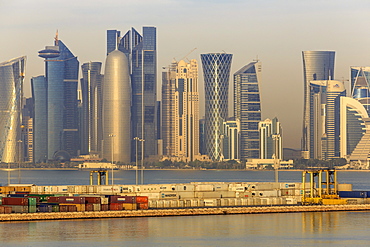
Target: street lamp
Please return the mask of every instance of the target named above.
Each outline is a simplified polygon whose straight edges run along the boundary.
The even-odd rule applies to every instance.
[[[112,190],[113,192],[114,178],[113,163],[114,158],[114,154],[113,150],[114,146],[114,137],[117,135],[111,134],[107,135],[112,138],[111,144],[112,142],[111,151],[111,162],[112,178],[111,182],[112,186]]]
[[[136,143],[136,152],[135,150],[136,154],[136,185],[138,185],[138,141],[141,140],[140,138],[136,137],[134,139]]]

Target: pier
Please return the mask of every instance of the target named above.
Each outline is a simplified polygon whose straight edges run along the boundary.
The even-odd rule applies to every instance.
[[[279,213],[290,213],[313,212],[353,211],[370,211],[370,204],[362,204],[360,205],[330,205],[308,206],[280,206],[232,207],[202,208],[163,209],[132,210],[116,211],[70,212],[35,213],[22,213],[0,214],[0,222],[19,221],[59,220],[86,219],[119,218],[144,217],[186,216],[215,215],[247,214]]]

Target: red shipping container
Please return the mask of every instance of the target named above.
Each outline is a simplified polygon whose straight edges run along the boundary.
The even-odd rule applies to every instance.
[[[3,197],[2,200],[2,205],[15,205],[24,206],[28,206],[28,198],[23,198],[25,197],[20,198],[14,197]]]
[[[123,206],[122,203],[110,203],[109,206],[109,210],[123,210]]]
[[[59,208],[59,212],[68,212],[68,205],[60,205]]]
[[[47,202],[50,203],[58,203],[59,201],[59,197],[47,197]]]
[[[66,197],[62,196],[64,197],[59,197],[59,203],[63,203],[80,204],[85,204],[85,197]]]
[[[4,206],[0,206],[0,214],[8,214],[12,213],[12,207]]]
[[[107,204],[102,204],[101,207],[101,211],[108,211],[109,209],[109,205]]]
[[[4,214],[5,211],[4,206],[0,206],[0,214]]]
[[[77,212],[77,206],[75,205],[67,205],[68,209],[68,212]]]
[[[85,206],[85,211],[94,211],[94,208],[93,204],[91,204],[87,203]]]
[[[101,198],[99,197],[85,197],[85,201],[86,203],[95,204],[100,204],[101,202]]]
[[[136,197],[134,196],[110,196],[110,203],[136,203]]]
[[[136,203],[148,203],[148,197],[146,196],[136,196]]]
[[[149,207],[148,208],[148,203],[138,203],[137,206],[138,209],[148,209]]]

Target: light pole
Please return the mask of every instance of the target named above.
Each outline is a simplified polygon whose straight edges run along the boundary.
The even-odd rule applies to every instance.
[[[144,176],[143,172],[144,166],[144,144],[145,140],[143,139],[139,139],[139,140],[141,143],[142,148],[141,157],[141,184],[145,183],[144,182]]]
[[[136,155],[136,185],[138,185],[138,141],[141,139],[137,137],[134,138],[134,139],[136,143],[136,151],[135,149]]]
[[[113,134],[109,134],[109,137],[113,138],[112,139],[111,144],[112,142],[111,151],[111,162],[112,178],[111,182],[112,186],[112,190],[113,192],[114,178],[113,163],[114,158],[114,154],[113,150],[114,146],[114,137],[117,136]]]

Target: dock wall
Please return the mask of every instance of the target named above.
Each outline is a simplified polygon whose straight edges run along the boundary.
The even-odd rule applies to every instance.
[[[370,211],[370,205],[365,204],[363,205],[332,205],[310,206],[276,206],[254,207],[236,207],[214,208],[198,208],[176,209],[156,209],[127,211],[110,211],[88,212],[64,212],[42,213],[26,213],[0,214],[0,222],[13,221],[28,221],[51,220],[83,219],[119,218],[142,217],[153,217],[176,216],[187,216],[210,215],[247,214],[276,213],[287,213],[310,212],[321,212],[344,211]]]

